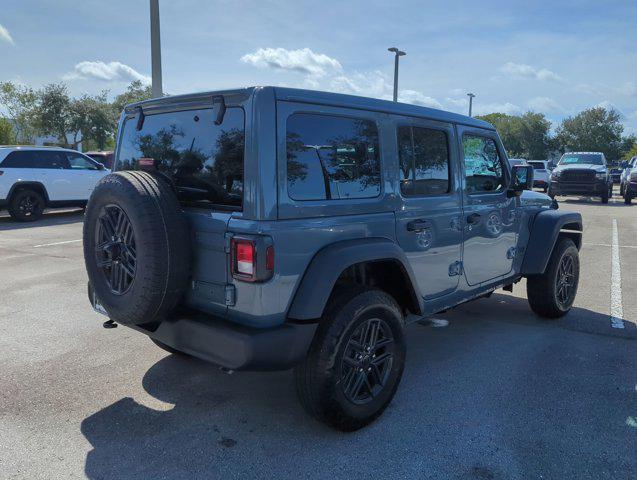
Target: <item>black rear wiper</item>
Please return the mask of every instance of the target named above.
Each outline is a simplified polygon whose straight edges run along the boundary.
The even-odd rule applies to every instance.
[[[213,97],[213,110],[216,104],[218,105],[218,109],[216,117],[214,121],[215,125],[221,125],[223,121],[226,111],[225,98],[221,95]]]
[[[145,117],[143,110],[141,106],[138,106],[137,109],[138,113],[138,117],[136,126],[136,130],[139,131],[143,128]]]

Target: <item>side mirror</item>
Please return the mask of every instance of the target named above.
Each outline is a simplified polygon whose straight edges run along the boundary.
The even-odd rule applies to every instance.
[[[509,187],[510,196],[518,196],[525,190],[532,190],[533,184],[534,168],[529,165],[516,165],[512,167],[512,176],[510,188]]]

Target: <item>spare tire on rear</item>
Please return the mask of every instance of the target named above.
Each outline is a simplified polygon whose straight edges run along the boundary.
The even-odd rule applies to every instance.
[[[175,307],[186,290],[190,271],[190,235],[187,221],[176,196],[170,185],[157,174],[139,171],[124,171],[110,174],[103,178],[94,189],[86,209],[83,235],[85,264],[90,282],[99,301],[114,321],[127,325],[149,324],[165,319]]]

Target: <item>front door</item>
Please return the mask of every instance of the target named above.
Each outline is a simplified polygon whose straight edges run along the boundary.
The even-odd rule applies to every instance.
[[[459,282],[462,238],[461,215],[461,195],[459,187],[458,164],[454,127],[445,123],[416,119],[396,119],[394,124],[399,159],[399,185],[400,207],[396,213],[396,236],[410,263],[424,299],[433,298],[454,292]]]
[[[465,175],[463,268],[468,284],[473,285],[492,280],[510,273],[516,252],[517,236],[519,225],[519,217],[517,213],[517,197],[509,197],[507,190],[510,179],[510,169],[496,132],[459,127]]]

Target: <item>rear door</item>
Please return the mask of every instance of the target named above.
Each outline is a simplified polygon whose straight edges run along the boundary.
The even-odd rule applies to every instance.
[[[220,125],[215,124],[217,112],[212,110],[212,104],[187,108],[182,105],[163,106],[161,110],[147,110],[139,131],[137,115],[130,115],[125,119],[118,148],[115,170],[143,169],[156,172],[166,177],[172,182],[180,202],[189,218],[192,235],[193,268],[190,287],[184,303],[209,313],[224,315],[232,299],[233,290],[228,281],[229,251],[227,232],[229,219],[233,216],[241,215],[243,207],[244,154],[245,142],[245,114],[242,107],[234,106],[226,97],[227,109]]]
[[[510,273],[516,252],[517,236],[519,228],[518,201],[516,197],[509,198],[507,191],[510,179],[510,168],[497,134],[493,131],[458,126],[458,133],[463,156],[465,189],[464,198],[464,233],[463,264],[465,275],[469,284],[474,285],[492,280]]]
[[[32,157],[34,178],[43,183],[45,187],[50,201],[55,201],[72,200],[80,197],[73,197],[71,181],[65,174],[65,170],[68,166],[65,152],[60,150],[33,150],[29,152]]]
[[[396,236],[410,263],[418,282],[421,293],[425,298],[433,298],[453,292],[457,287],[459,279],[462,241],[461,212],[461,193],[457,179],[458,164],[455,133],[452,125],[429,120],[395,117],[394,124],[398,155],[401,206],[396,213]]]

